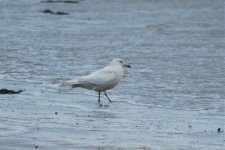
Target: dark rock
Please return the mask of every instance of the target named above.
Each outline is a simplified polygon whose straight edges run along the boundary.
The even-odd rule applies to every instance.
[[[41,12],[46,13],[54,14],[54,12],[49,9],[46,9]]]
[[[18,94],[24,91],[25,90],[20,90],[16,91],[7,89],[0,89],[0,94]]]
[[[218,128],[217,131],[219,133],[221,133],[221,128]]]
[[[79,3],[79,1],[73,0],[46,0],[41,2],[50,3],[73,3],[74,4]]]
[[[70,14],[65,12],[59,11],[53,14],[62,15],[68,15]]]
[[[79,3],[79,1],[66,0],[62,2],[66,3]]]
[[[49,9],[46,9],[41,12],[46,13],[58,15],[69,15],[69,13],[60,11],[54,12],[53,11]]]

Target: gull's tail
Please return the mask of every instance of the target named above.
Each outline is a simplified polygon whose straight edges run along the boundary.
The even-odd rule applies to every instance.
[[[70,80],[65,82],[64,85],[66,85],[72,88],[80,87],[80,83],[78,79],[73,79],[75,80]]]

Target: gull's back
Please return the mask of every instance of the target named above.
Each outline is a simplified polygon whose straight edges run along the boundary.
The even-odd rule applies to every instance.
[[[118,84],[121,79],[123,75],[123,69],[121,65],[119,64],[112,64],[108,66],[107,66],[92,73],[86,76],[83,76],[79,78],[76,80],[72,80],[67,83],[73,87],[80,87],[88,89],[93,90],[100,92],[108,90],[113,88]]]

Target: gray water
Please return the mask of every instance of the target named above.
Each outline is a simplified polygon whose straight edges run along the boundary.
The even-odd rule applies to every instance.
[[[225,145],[225,64],[224,60],[225,56],[225,5],[223,0],[212,1],[208,0],[173,0],[169,1],[163,0],[81,0],[75,4],[53,3],[44,3],[39,0],[22,0],[18,1],[0,0],[0,88],[17,89],[26,89],[23,93],[16,95],[0,95],[0,150],[53,149],[57,150],[66,149],[166,149],[180,149],[223,150]],[[126,70],[124,77],[119,86],[107,92],[114,103],[109,104],[107,100],[102,94],[103,107],[99,107],[97,103],[97,93],[83,89],[70,89],[61,85],[64,81],[85,75],[108,64],[114,57],[121,57],[131,64],[132,68]],[[70,15],[57,15],[41,13],[46,9],[68,12]],[[222,129],[221,133],[217,133],[218,128]]]

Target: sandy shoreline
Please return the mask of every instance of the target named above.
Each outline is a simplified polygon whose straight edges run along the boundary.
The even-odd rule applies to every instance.
[[[190,0],[186,1],[174,0],[169,1],[137,0],[81,0],[77,3],[69,4],[60,2],[54,3],[47,3],[40,0],[31,0],[15,1],[1,0],[0,11],[0,89],[26,90],[18,94],[0,94],[0,150],[22,150],[39,149],[48,150],[77,149],[81,150],[100,149],[125,150],[129,149],[142,150],[146,149],[159,150],[223,150],[225,146],[225,95],[224,90],[225,76],[224,61],[225,55],[224,37],[225,33],[224,22],[224,0]],[[124,77],[119,85],[107,93],[113,102],[109,103],[106,98],[102,97],[103,107],[99,107],[97,100],[98,96],[95,92],[82,89],[70,89],[61,85],[64,81],[84,75],[103,67],[113,59],[118,57],[123,58],[133,67],[125,71]]]
[[[99,107],[96,101],[93,101],[94,95],[91,93],[83,95],[72,93],[67,94],[54,92],[45,90],[47,87],[28,84],[27,83],[15,85],[15,81],[5,81],[1,80],[2,85],[12,85],[8,87],[16,89],[22,86],[27,87],[26,91],[18,95],[1,95],[1,123],[0,127],[1,133],[1,148],[6,149],[30,149],[36,146],[41,149],[60,149],[65,147],[69,149],[160,149],[174,149],[198,149],[206,146],[213,149],[222,149],[224,141],[224,132],[218,133],[216,129],[224,127],[224,115],[219,116],[210,111],[204,110],[193,111],[189,110],[176,110],[168,108],[156,108],[146,105],[142,105],[119,100],[119,97],[114,97],[115,101],[110,105],[105,99],[103,107]]]

